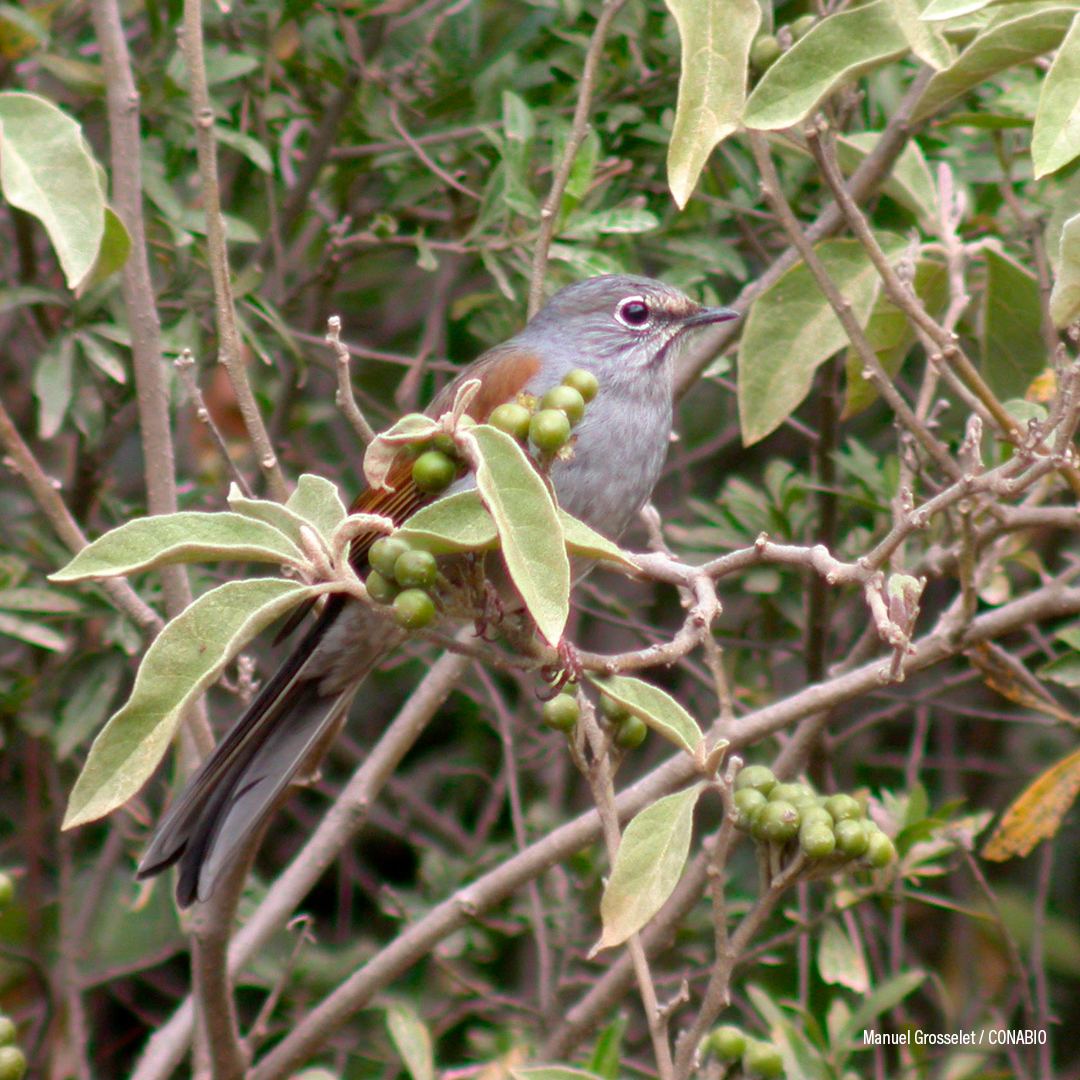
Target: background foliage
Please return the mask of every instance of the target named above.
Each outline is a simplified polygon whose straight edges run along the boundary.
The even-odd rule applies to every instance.
[[[50,207],[103,202],[93,166],[29,206],[15,164],[40,177],[41,116],[0,95],[0,389],[4,406],[0,583],[1,865],[16,886],[0,913],[0,1001],[37,1076],[159,1076],[190,1069],[189,941],[163,881],[137,887],[131,871],[173,778],[171,769],[107,820],[61,834],[64,807],[93,735],[126,698],[140,654],[162,616],[246,568],[225,564],[132,578],[133,594],[45,582],[82,541],[149,510],[222,509],[231,474],[172,360],[187,349],[236,471],[273,498],[283,485],[241,414],[249,404],[217,357],[245,370],[283,475],[321,474],[350,494],[362,486],[362,445],[335,403],[335,356],[322,342],[328,315],[341,315],[360,406],[376,430],[427,401],[453,369],[522,325],[529,295],[594,273],[642,271],[745,314],[685,360],[676,441],[656,500],[671,551],[709,566],[724,606],[709,646],[645,675],[749,759],[809,777],[822,792],[863,790],[901,852],[896,873],[796,879],[768,908],[749,840],[709,869],[723,807],[714,790],[700,802],[687,870],[657,933],[643,937],[666,1029],[652,1033],[623,948],[592,955],[608,858],[564,738],[540,724],[536,676],[460,664],[455,685],[410,699],[417,711],[450,697],[368,809],[364,829],[302,899],[299,924],[263,901],[420,678],[450,671],[418,640],[372,679],[315,785],[289,801],[261,848],[239,915],[267,935],[239,967],[233,999],[260,1078],[312,1063],[345,1077],[518,1072],[543,1061],[583,1067],[600,1076],[728,1070],[715,1055],[665,1062],[657,1046],[692,1024],[733,1023],[780,1048],[787,1075],[1068,1076],[1080,1073],[1072,1030],[1080,1018],[1076,829],[1065,828],[1026,858],[995,865],[975,853],[989,817],[1046,775],[999,845],[1016,849],[1053,830],[1075,794],[1076,564],[1075,368],[1076,244],[1076,3],[882,0],[857,5],[629,0],[254,2],[202,8],[207,104],[179,46],[181,3],[0,4],[0,91],[30,91],[79,123],[87,154],[106,166],[111,203],[93,222],[48,221]],[[585,649],[620,654],[672,639],[685,617],[672,586],[597,573],[578,589],[570,637]],[[686,757],[655,736],[618,762],[625,807],[639,808],[687,780]],[[862,1048],[861,1031],[1047,1030],[1046,1046]],[[208,695],[217,731],[271,660],[266,642]],[[137,144],[116,127],[131,102],[101,46],[122,25],[139,96]],[[206,221],[216,193],[224,214],[237,337],[231,340]],[[791,247],[807,235],[845,301],[846,328]],[[323,1028],[304,1028],[347,990],[354,971],[372,983]],[[872,576],[878,570],[928,579],[918,605]],[[143,206],[133,219],[123,209],[122,173],[138,163]],[[272,1053],[305,1029],[317,1033],[297,1062]],[[716,923],[755,929],[730,957]],[[140,296],[130,267],[144,251],[153,294]],[[708,996],[715,970],[731,979],[729,1009]],[[737,370],[723,354],[741,331]],[[856,206],[841,211],[843,173]]]

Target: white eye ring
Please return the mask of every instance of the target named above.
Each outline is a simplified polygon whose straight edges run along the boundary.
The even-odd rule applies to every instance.
[[[652,320],[652,312],[648,303],[643,296],[632,296],[620,301],[615,311],[615,317],[622,325],[632,330],[642,330],[648,327]]]

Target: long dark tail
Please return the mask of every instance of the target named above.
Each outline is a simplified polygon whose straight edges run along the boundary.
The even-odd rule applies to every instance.
[[[159,824],[136,872],[139,879],[156,875],[175,863],[180,863],[176,897],[181,908],[210,896],[219,875],[256,831],[303,764],[320,755],[343,722],[360,682],[385,653],[385,646],[374,640],[369,648],[350,640],[349,656],[339,656],[340,647],[328,658],[328,635],[348,602],[341,596],[332,598],[323,613],[182,790]],[[348,660],[347,677],[327,678],[344,659]]]

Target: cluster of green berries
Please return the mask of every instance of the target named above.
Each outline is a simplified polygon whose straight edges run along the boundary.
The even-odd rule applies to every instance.
[[[754,71],[761,73],[768,69],[783,53],[785,47],[781,42],[781,36],[785,33],[790,34],[791,44],[800,39],[817,23],[817,17],[812,14],[804,14],[786,26],[780,28],[779,35],[767,34],[759,35],[752,44],[749,55],[750,65]]]
[[[495,408],[490,415],[487,422],[523,443],[527,441],[543,454],[553,455],[569,441],[572,429],[583,417],[587,403],[594,398],[599,386],[596,376],[582,369],[574,369],[567,374],[559,385],[549,390],[538,400],[520,397],[518,401],[505,403]]]
[[[20,1080],[25,1075],[27,1068],[26,1056],[20,1047],[16,1045],[17,1031],[15,1024],[9,1017],[0,1015],[0,1080]],[[5,907],[14,899],[14,883],[8,874],[0,872],[0,908]]]
[[[625,706],[603,693],[599,700],[599,710],[615,746],[628,750],[636,749],[642,744],[648,734],[648,727],[642,719],[632,713]],[[545,724],[555,730],[569,732],[574,729],[580,716],[580,710],[576,697],[568,693],[561,693],[545,702],[542,708],[542,714]]]
[[[369,571],[365,583],[369,595],[376,603],[392,605],[395,620],[405,629],[418,630],[428,625],[435,618],[436,610],[430,591],[437,578],[437,565],[435,557],[430,551],[413,547],[401,536],[386,536],[374,541],[368,553]]]
[[[896,851],[891,839],[866,817],[864,806],[853,796],[843,793],[827,796],[816,795],[808,785],[800,783],[780,783],[767,766],[751,765],[741,769],[734,780],[734,800],[738,816],[737,825],[761,843],[787,844],[796,842],[807,857],[816,860],[833,859],[838,862],[859,859],[866,866],[882,868],[895,861]]]
[[[752,1038],[739,1028],[732,1025],[723,1025],[718,1027],[702,1040],[701,1049],[704,1054],[710,1052],[722,1062],[741,1060],[742,1072],[747,1077],[779,1078],[785,1076],[782,1056],[778,1048],[770,1042]]]

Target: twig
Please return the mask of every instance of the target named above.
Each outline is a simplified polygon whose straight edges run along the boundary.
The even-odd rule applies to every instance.
[[[265,427],[245,369],[233,298],[224,222],[221,214],[215,140],[213,131],[214,115],[209,97],[203,52],[202,27],[202,5],[200,0],[184,0],[182,45],[193,110],[202,199],[205,212],[208,260],[213,283],[219,359],[227,370],[244,424],[271,496],[281,503],[287,498],[287,486]]]
[[[328,318],[325,341],[335,353],[338,386],[335,401],[358,436],[366,446],[375,438],[375,432],[360,410],[355,399],[350,374],[350,352],[342,343],[340,338],[341,320],[339,316],[333,315]]]
[[[397,100],[391,96],[389,104],[389,117],[394,127],[406,144],[426,167],[447,185],[474,200],[482,203],[483,197],[466,186],[441,168],[409,133],[400,119]]]
[[[573,119],[563,154],[554,173],[550,190],[541,207],[541,223],[533,255],[528,304],[528,315],[531,319],[540,308],[549,250],[558,222],[559,210],[577,153],[587,134],[587,127],[595,84],[608,31],[613,20],[627,0],[604,0],[586,54]]]

